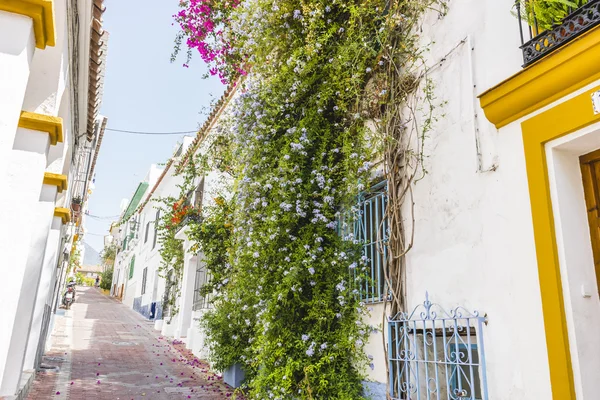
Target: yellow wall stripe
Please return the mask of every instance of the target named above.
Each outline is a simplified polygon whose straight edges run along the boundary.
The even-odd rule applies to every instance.
[[[600,26],[586,33],[563,48],[551,54],[480,95],[480,103],[487,118],[498,128],[502,127],[545,106],[558,99],[600,78]]]
[[[65,224],[69,222],[70,222],[71,216],[70,210],[66,208],[62,208],[58,207],[54,209],[54,215],[55,217],[59,217],[62,219],[62,223]]]
[[[47,172],[44,175],[43,184],[55,186],[57,186],[58,190],[59,193],[66,189],[67,187],[67,175],[55,174]]]
[[[558,400],[576,400],[567,327],[564,305],[562,286],[547,166],[545,143],[576,131],[600,120],[600,114],[594,116],[591,95],[598,87],[565,102],[522,123],[522,128],[533,223],[541,293],[553,399]]]
[[[53,0],[0,0],[0,10],[23,15],[30,17],[33,21],[33,26],[36,43],[36,47],[43,49],[47,46],[55,46],[55,29],[53,4]]]
[[[63,142],[63,122],[62,118],[50,116],[32,112],[22,111],[20,117],[18,126],[22,128],[46,132],[50,135],[50,141],[52,145],[56,145],[59,142]]]

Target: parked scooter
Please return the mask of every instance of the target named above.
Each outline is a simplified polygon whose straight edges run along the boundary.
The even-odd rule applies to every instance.
[[[65,309],[70,309],[71,304],[75,301],[75,282],[72,281],[67,284],[67,289],[63,297],[63,305],[67,308]]]

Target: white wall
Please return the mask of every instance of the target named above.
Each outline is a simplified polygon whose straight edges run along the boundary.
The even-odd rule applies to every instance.
[[[435,110],[439,120],[428,136],[424,147],[426,176],[413,186],[415,206],[415,233],[414,248],[407,255],[407,284],[409,311],[423,302],[428,290],[431,300],[449,310],[459,305],[488,315],[490,321],[483,331],[490,399],[551,399],[548,364],[523,147],[520,126],[516,122],[503,129],[501,134],[486,120],[475,96],[521,70],[520,40],[517,20],[511,13],[514,2],[510,0],[488,1],[464,0],[449,3],[449,13],[440,19],[432,13],[423,24],[422,42],[430,44],[430,51],[426,57],[439,107]],[[385,383],[385,360],[379,356],[373,378]],[[410,226],[410,210],[406,207],[404,212]],[[374,320],[381,320],[381,313],[374,312]],[[476,145],[476,135],[480,143],[480,155]],[[381,343],[379,338],[373,338],[372,343]]]

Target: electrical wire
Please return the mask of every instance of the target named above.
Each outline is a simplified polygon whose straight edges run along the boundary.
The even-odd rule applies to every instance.
[[[154,132],[140,131],[124,130],[109,128],[105,128],[106,131],[111,131],[115,132],[132,134],[147,135],[173,135],[190,134],[194,134],[198,132],[198,130],[187,131],[169,132]]]
[[[91,218],[94,219],[105,220],[109,220],[116,219],[120,217],[120,215],[110,216],[98,216],[90,214],[85,214],[86,216]]]

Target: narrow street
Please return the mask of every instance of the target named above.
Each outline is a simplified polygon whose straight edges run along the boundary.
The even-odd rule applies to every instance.
[[[58,367],[39,372],[28,397],[32,400],[49,399],[207,399],[230,398],[233,393],[215,374],[208,372],[208,364],[197,359],[185,349],[185,345],[162,337],[153,328],[153,324],[126,306],[105,296],[97,289],[79,286],[76,301],[69,310],[59,310],[53,331],[52,348],[41,361],[45,367]]]

